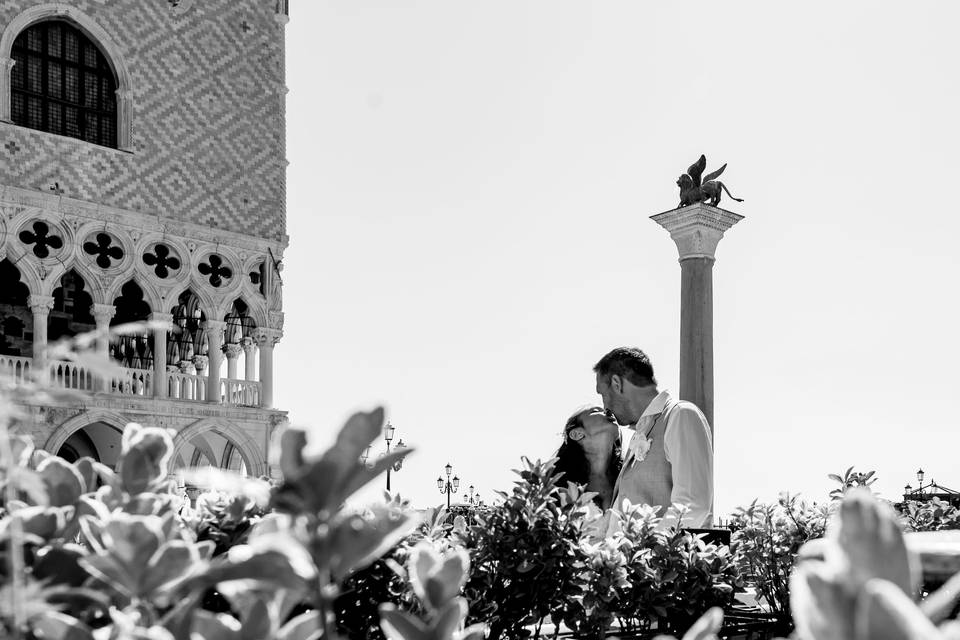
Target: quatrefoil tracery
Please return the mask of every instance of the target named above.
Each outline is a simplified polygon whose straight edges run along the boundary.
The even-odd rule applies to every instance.
[[[33,245],[32,250],[35,256],[42,259],[47,258],[50,254],[50,249],[59,249],[63,247],[63,240],[58,236],[50,232],[49,226],[42,221],[37,220],[33,223],[32,227],[33,231],[25,230],[19,234],[19,239],[26,245]]]
[[[224,280],[232,277],[232,270],[225,265],[223,258],[216,254],[211,254],[208,259],[208,263],[202,263],[198,265],[199,272],[203,275],[209,275],[209,281],[212,286],[217,287],[221,286]]]
[[[88,241],[84,243],[83,248],[86,253],[92,256],[96,256],[96,264],[103,269],[108,269],[111,265],[112,261],[121,261],[125,253],[120,246],[114,244],[113,239],[109,234],[101,232],[96,235],[96,242]]]
[[[145,253],[143,257],[144,264],[154,267],[154,272],[157,277],[164,279],[168,277],[171,271],[176,271],[180,269],[181,264],[179,259],[173,255],[169,247],[164,244],[157,244],[154,248],[154,253]]]

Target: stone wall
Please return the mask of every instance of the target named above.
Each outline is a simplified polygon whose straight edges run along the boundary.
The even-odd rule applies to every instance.
[[[275,0],[77,0],[55,3],[26,0],[6,0],[0,4],[0,27],[7,49],[0,51],[0,64],[9,60],[9,46],[25,16],[46,14],[72,21],[100,42],[102,50],[120,72],[119,90],[127,99],[130,135],[125,150],[116,150],[0,122],[0,184],[47,192],[56,183],[65,196],[171,220],[181,220],[285,243],[285,191],[283,22]],[[9,103],[9,84],[0,85],[0,99]]]

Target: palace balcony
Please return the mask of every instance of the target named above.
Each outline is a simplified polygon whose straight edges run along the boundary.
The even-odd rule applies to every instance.
[[[48,383],[52,388],[95,393],[101,393],[202,403],[209,403],[241,407],[263,407],[262,382],[232,378],[218,378],[213,381],[214,387],[220,392],[211,397],[211,381],[208,375],[181,372],[176,368],[158,375],[155,369],[141,369],[121,367],[122,375],[103,379],[82,365],[74,362],[52,360],[43,365],[46,374],[39,377],[40,382]],[[0,376],[6,376],[17,385],[37,378],[34,358],[0,355]]]

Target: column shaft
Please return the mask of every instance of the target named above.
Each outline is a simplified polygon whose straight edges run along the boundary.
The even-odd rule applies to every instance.
[[[697,405],[707,418],[712,434],[713,426],[713,333],[712,276],[714,259],[705,257],[693,257],[681,260],[681,318],[680,341],[680,380],[679,397]]]
[[[259,342],[259,356],[261,392],[261,406],[265,408],[273,408],[273,352],[274,348],[273,337],[268,335]]]
[[[30,295],[28,299],[28,304],[33,314],[33,350],[34,370],[39,371],[45,364],[47,341],[48,314],[53,307],[54,300],[52,296]]]
[[[207,321],[206,327],[208,346],[207,402],[218,404],[222,401],[220,389],[221,384],[220,369],[223,355],[222,350],[225,321]]]

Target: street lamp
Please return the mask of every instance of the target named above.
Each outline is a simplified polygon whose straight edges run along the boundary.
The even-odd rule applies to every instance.
[[[451,479],[453,469],[452,465],[448,463],[444,468],[447,476],[446,481],[442,476],[438,477],[437,484],[438,488],[442,494],[446,494],[447,500],[447,507],[450,508],[451,504],[451,495],[457,493],[460,481],[459,477],[455,476]]]
[[[923,482],[924,472],[921,467],[917,472],[918,483],[920,487],[923,487]]]
[[[471,485],[468,487],[469,493],[468,503],[474,506],[483,506],[483,502],[480,498],[480,493],[476,489],[474,485]]]
[[[386,444],[386,452],[379,455],[382,457],[389,454],[391,449],[391,444],[395,434],[395,427],[388,421],[384,429],[384,437]],[[402,466],[402,457],[392,464],[387,468],[386,481],[386,489],[389,493],[391,489],[391,472],[399,472]],[[371,446],[367,446],[360,457],[362,464],[367,464],[370,457],[371,450]],[[404,449],[406,446],[401,438],[394,448],[397,451]]]

